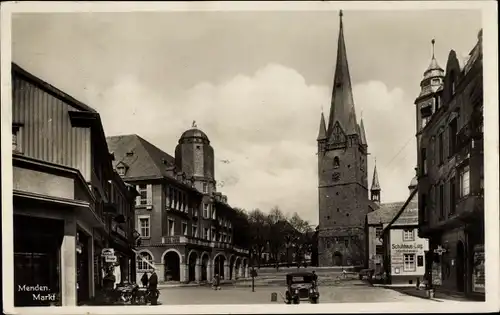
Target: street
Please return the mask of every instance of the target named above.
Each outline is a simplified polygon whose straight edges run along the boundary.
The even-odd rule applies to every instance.
[[[182,305],[205,304],[245,304],[284,303],[279,292],[284,293],[286,289],[285,286],[257,286],[254,293],[250,287],[223,286],[221,290],[217,291],[213,290],[208,286],[190,287],[178,287],[164,288],[160,289],[160,301],[162,305]],[[374,287],[360,281],[350,281],[349,283],[324,285],[319,286],[320,296],[320,303],[336,303],[405,302],[426,302],[433,303],[433,301],[423,299],[403,294],[390,289]],[[271,294],[274,292],[278,293],[278,302],[271,302]]]

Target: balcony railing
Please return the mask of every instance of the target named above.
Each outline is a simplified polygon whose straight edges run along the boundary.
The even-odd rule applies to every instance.
[[[240,248],[231,244],[222,242],[212,241],[202,239],[188,236],[182,236],[176,235],[178,236],[166,236],[162,237],[162,244],[187,244],[203,246],[215,248],[220,249],[226,249],[233,250],[240,253],[244,254],[248,254],[248,250]]]

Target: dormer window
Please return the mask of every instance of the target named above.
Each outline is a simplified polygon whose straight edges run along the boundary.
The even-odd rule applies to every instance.
[[[117,166],[117,171],[120,176],[124,176],[126,172],[125,167],[123,166],[119,166],[118,168]]]
[[[126,153],[126,156],[129,157],[133,156],[133,152],[131,151],[130,151]]]

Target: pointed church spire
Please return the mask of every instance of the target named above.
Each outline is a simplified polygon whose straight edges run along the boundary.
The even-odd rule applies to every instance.
[[[326,135],[326,131],[325,120],[323,112],[321,112],[320,123],[319,131],[317,139],[317,141],[324,140],[327,138]]]
[[[381,190],[379,182],[377,170],[376,162],[375,160],[375,165],[373,175],[371,190],[372,192],[375,191],[379,191]]]
[[[375,164],[371,189],[371,200],[375,202],[380,202],[380,194],[381,190],[379,182],[376,164],[376,158],[375,160]]]
[[[332,132],[335,123],[338,122],[347,135],[357,134],[357,123],[354,105],[351,82],[348,65],[346,49],[343,31],[343,14],[340,10],[340,23],[338,40],[336,65],[334,77],[330,112],[328,126],[328,136],[330,136]]]
[[[361,144],[367,145],[366,135],[363,120],[363,118],[361,118],[360,125],[360,140]]]

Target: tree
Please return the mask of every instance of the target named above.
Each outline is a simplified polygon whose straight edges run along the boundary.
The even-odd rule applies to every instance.
[[[257,258],[258,268],[260,268],[262,253],[265,251],[268,239],[269,232],[269,228],[267,220],[267,216],[259,209],[255,209],[248,213],[249,230],[250,246],[252,251]]]
[[[282,251],[284,247],[285,239],[284,241],[285,232],[288,222],[286,217],[278,206],[274,206],[271,210],[267,217],[267,224],[269,227],[269,237],[268,239],[270,252],[271,256],[275,259],[276,264],[276,268],[279,269],[279,256]]]
[[[233,233],[233,240],[234,244],[243,248],[247,248],[247,249],[251,248],[252,244],[251,237],[251,229],[248,214],[245,209],[239,208],[234,208],[233,221],[233,230],[238,232]]]
[[[296,262],[301,263],[307,254],[311,255],[313,250],[314,232],[311,226],[307,220],[303,220],[296,211],[289,221],[295,232],[292,237],[293,242],[293,246],[295,249]]]

